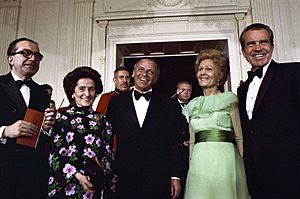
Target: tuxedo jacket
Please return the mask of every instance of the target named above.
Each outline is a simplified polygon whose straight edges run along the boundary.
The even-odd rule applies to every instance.
[[[145,118],[142,127],[140,127],[133,102],[132,95],[132,91],[113,96],[109,103],[107,117],[112,125],[113,132],[116,132],[117,142],[116,164],[118,177],[118,181],[117,192],[118,198],[130,198],[135,199],[139,198],[148,199],[165,199],[170,197],[170,183],[171,177],[180,177],[181,169],[178,135],[176,124],[176,119],[180,113],[180,107],[171,101],[169,98],[163,97],[153,92]]]
[[[47,157],[48,155],[44,145],[50,140],[47,136],[41,133],[38,144],[36,149],[16,144],[16,139],[7,138],[6,144],[0,144],[0,176],[1,198],[25,198],[24,194],[29,194],[25,197],[32,198],[37,198],[43,196],[40,194],[34,195],[38,192],[46,194],[48,168]],[[0,94],[1,98],[0,109],[0,126],[7,126],[12,124],[19,120],[23,120],[27,107],[20,91],[17,87],[10,72],[8,74],[0,76]],[[38,111],[44,112],[44,110],[49,106],[49,98],[47,92],[36,83],[31,87],[29,107]]]
[[[180,133],[179,140],[181,144],[185,141],[189,141],[189,126],[186,116],[185,117],[182,113],[182,111],[184,107],[179,103],[178,98],[171,99],[173,102],[179,105],[181,114],[180,113],[179,118],[176,119],[179,132]]]
[[[261,84],[255,103],[252,119],[250,121],[246,112],[246,98],[249,84],[249,80],[245,81],[238,89],[239,105],[244,142],[244,159],[247,177],[248,186],[251,193],[255,194],[292,193],[298,193],[300,197],[300,101],[300,63],[277,63],[272,60]]]

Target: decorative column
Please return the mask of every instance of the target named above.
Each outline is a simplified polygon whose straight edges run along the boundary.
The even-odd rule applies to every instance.
[[[294,42],[295,39],[292,34],[286,34],[286,31],[294,31],[293,27],[290,20],[295,20],[289,12],[289,7],[294,5],[288,0],[284,1],[278,0],[251,0],[252,5],[253,17],[253,22],[259,22],[264,23],[270,26],[274,33],[274,44],[275,46],[273,56],[274,59],[281,62],[292,61],[296,61],[296,49],[295,51],[296,46]]]
[[[0,0],[0,53],[0,74],[7,73],[10,69],[7,62],[6,58],[6,54],[7,48],[10,42],[16,38],[17,34],[18,26],[18,22],[20,6],[20,0]]]
[[[73,35],[73,44],[72,65],[75,67],[83,65],[87,65],[90,66],[91,62],[92,39],[92,30],[93,18],[94,4],[94,0],[75,0],[74,4]]]
[[[108,89],[108,84],[109,86],[112,82],[107,73],[108,72],[106,64],[106,36],[108,21],[96,21],[94,32],[93,47],[94,45],[93,52],[92,67],[98,71],[102,76],[102,79],[104,87],[104,91],[105,93]]]
[[[244,57],[242,53],[241,47],[239,41],[239,36],[240,36],[242,31],[246,28],[247,24],[246,15],[244,14],[235,14],[235,17],[237,21],[238,27],[238,40],[239,46],[238,44],[240,56],[240,67],[239,67],[241,79],[240,79],[241,81],[247,79],[248,75],[247,76],[247,71],[250,70],[250,66]]]
[[[270,0],[251,0],[252,14],[253,18],[253,22],[258,22],[262,23],[267,24],[273,28],[274,22],[273,20],[274,18],[272,10],[272,1]]]
[[[270,0],[251,0],[252,13],[253,19],[253,23],[260,22],[258,23],[263,23],[269,26],[273,31],[275,30],[274,17],[272,6],[272,1]],[[275,48],[273,55],[274,59],[278,57],[278,52]]]

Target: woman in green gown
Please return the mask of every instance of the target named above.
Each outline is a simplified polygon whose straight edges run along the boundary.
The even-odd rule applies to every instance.
[[[182,112],[189,117],[190,133],[190,165],[186,185],[184,199],[248,199],[248,194],[242,157],[243,151],[243,141],[238,108],[238,101],[236,95],[231,92],[221,92],[224,84],[226,82],[229,72],[229,62],[227,56],[221,51],[214,49],[207,49],[200,52],[195,63],[195,70],[198,81],[203,90],[204,96],[200,96],[193,99]]]

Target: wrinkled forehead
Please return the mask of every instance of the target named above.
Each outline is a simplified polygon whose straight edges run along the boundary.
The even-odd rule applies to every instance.
[[[120,70],[119,72],[118,70],[116,76],[129,76],[129,72],[125,70]]]
[[[156,63],[150,60],[144,59],[140,60],[137,64],[137,67],[143,67],[148,69],[157,70],[157,66]]]
[[[260,29],[256,30],[250,30],[245,33],[244,37],[245,41],[250,40],[259,40],[266,39],[270,40],[270,36],[268,32],[266,31],[268,30],[263,29]]]
[[[191,85],[186,83],[183,83],[179,85],[179,89],[180,88],[190,89],[191,87]]]

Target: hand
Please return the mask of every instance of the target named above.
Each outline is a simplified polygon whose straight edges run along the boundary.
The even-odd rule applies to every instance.
[[[19,120],[13,124],[6,127],[5,128],[3,134],[3,138],[15,138],[23,136],[33,136],[37,134],[38,133],[38,129],[37,128],[34,124],[21,120]]]
[[[188,147],[189,147],[189,141],[184,141],[182,144],[183,146]]]
[[[180,95],[183,91],[184,90],[180,90],[178,91],[177,89],[177,95]]]
[[[53,126],[55,122],[55,118],[56,112],[55,108],[47,108],[45,111],[45,117],[44,115],[45,119],[44,117],[43,128],[44,130],[49,131],[52,126]]]
[[[75,176],[78,180],[80,184],[81,184],[85,191],[93,193],[96,191],[93,188],[93,184],[90,182],[89,177],[82,174],[78,172],[75,175]]]
[[[180,194],[181,188],[180,180],[178,179],[171,179],[171,199],[175,199],[178,198],[179,194]]]

